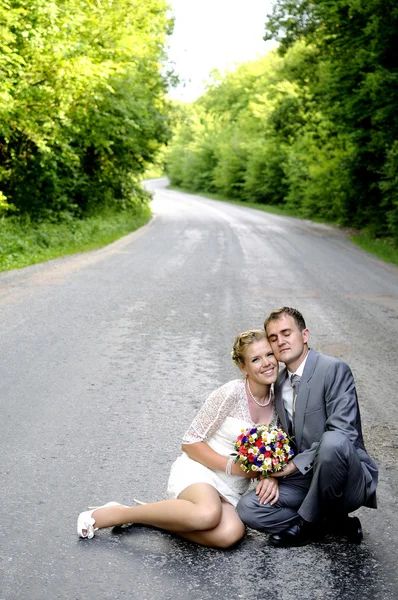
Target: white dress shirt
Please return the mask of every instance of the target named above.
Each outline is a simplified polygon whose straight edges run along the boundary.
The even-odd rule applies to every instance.
[[[291,383],[291,375],[295,374],[301,377],[303,373],[306,361],[308,357],[308,352],[307,355],[294,373],[287,369],[288,376],[285,380],[282,387],[282,397],[284,404],[286,410],[291,421],[293,421],[293,389]]]

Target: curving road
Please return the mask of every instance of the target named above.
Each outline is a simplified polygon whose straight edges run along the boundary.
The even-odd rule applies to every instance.
[[[352,245],[338,229],[167,190],[163,179],[147,183],[154,192],[154,219],[144,228],[101,250],[69,257],[0,275],[0,415],[0,600],[112,599],[217,600],[277,597],[286,600],[296,596],[304,600],[394,599],[398,594],[395,572],[398,556],[397,535],[398,379],[398,268],[381,262]],[[270,309],[285,304],[295,305],[306,315],[314,348],[341,357],[350,364],[357,380],[367,448],[380,464],[379,510],[360,509],[366,539],[360,547],[349,546],[333,537],[319,545],[296,549],[274,549],[266,545],[266,537],[251,531],[237,549],[223,552],[196,547],[158,531],[139,527],[103,531],[90,542],[76,539],[75,516],[88,505],[110,501],[150,500],[163,498],[169,467],[179,448],[181,435],[210,390],[238,374],[229,356],[235,332],[261,325]]]

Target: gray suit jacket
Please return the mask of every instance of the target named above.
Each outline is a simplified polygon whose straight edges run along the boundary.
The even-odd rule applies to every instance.
[[[296,401],[295,418],[295,436],[293,440],[296,450],[294,462],[301,473],[306,474],[312,469],[315,455],[319,442],[324,432],[330,430],[337,430],[345,434],[356,448],[365,474],[367,494],[365,506],[376,508],[376,490],[378,478],[378,469],[375,463],[367,453],[363,441],[360,414],[353,375],[347,364],[336,358],[320,354],[314,350],[310,349],[301,380]],[[288,420],[281,393],[283,383],[288,375],[285,367],[279,374],[275,387],[275,402],[277,412],[284,430],[288,431]]]

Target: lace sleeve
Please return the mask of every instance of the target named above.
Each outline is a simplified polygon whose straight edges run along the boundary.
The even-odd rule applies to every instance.
[[[212,392],[201,408],[183,437],[182,443],[189,444],[208,440],[221,425],[233,409],[237,399],[237,385],[240,380],[233,380]]]

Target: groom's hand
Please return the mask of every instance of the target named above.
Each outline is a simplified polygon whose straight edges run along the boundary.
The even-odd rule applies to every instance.
[[[276,472],[272,474],[272,477],[280,478],[281,477],[285,477],[290,475],[297,471],[297,468],[292,459],[281,471]]]

